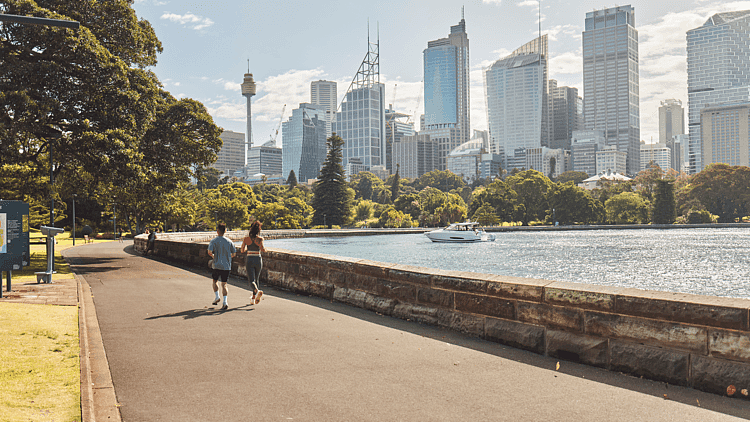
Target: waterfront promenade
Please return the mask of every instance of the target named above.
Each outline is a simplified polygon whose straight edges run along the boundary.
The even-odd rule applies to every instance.
[[[87,331],[94,351],[99,329],[106,356],[94,356],[91,369],[95,414],[116,416],[118,409],[124,421],[286,420],[352,421],[357,420],[529,420],[716,421],[750,418],[750,403],[623,375],[576,364],[556,360],[472,338],[447,330],[396,319],[330,301],[269,289],[261,304],[249,306],[249,292],[242,281],[233,277],[229,290],[229,310],[223,312],[210,304],[213,298],[208,270],[177,267],[169,263],[136,255],[131,243],[110,243],[64,251],[91,302],[84,319],[99,327]],[[111,386],[108,381],[107,367],[111,370]]]

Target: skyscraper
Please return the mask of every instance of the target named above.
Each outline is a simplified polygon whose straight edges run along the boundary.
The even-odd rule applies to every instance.
[[[635,11],[631,5],[587,12],[585,20],[585,29],[582,35],[583,52],[584,118],[586,130],[604,129],[607,145],[616,146],[617,150],[626,153],[626,172],[630,175],[634,175],[639,171],[640,163],[639,73],[638,44],[638,32],[635,28]]]
[[[574,87],[562,86],[558,87],[555,79],[549,79],[549,109],[551,125],[549,147],[555,149],[563,149],[568,150],[571,148],[572,132],[583,129],[583,110],[582,99],[578,94],[578,89]]]
[[[702,142],[701,127],[701,111],[708,106],[715,107],[750,101],[750,28],[750,10],[742,11],[721,13],[713,15],[701,26],[687,32],[688,113],[690,162],[686,171],[693,174],[700,171],[707,165],[703,161],[701,152],[705,146]]]
[[[362,62],[341,104],[341,109],[337,112],[333,126],[333,131],[345,141],[342,152],[344,168],[353,159],[357,165],[350,167],[358,171],[363,169],[368,170],[373,166],[385,165],[386,158],[385,131],[385,87],[379,80],[379,42],[371,43],[368,37],[368,52]],[[348,178],[355,174],[347,174]]]
[[[326,137],[330,137],[332,132],[332,122],[335,116],[338,104],[337,89],[337,83],[333,81],[320,80],[311,82],[311,104],[320,106],[324,108],[326,112],[326,123],[327,121]]]
[[[681,100],[671,99],[662,101],[659,110],[659,143],[667,143],[672,140],[673,136],[683,134],[685,133],[684,120],[684,111]]]
[[[432,140],[438,142],[439,170],[445,170],[447,156],[452,150],[470,139],[470,119],[469,42],[463,17],[458,25],[452,26],[448,37],[427,42],[429,47],[423,51],[424,67],[424,94],[425,122],[421,129],[423,133],[429,134]]]
[[[413,122],[408,121],[409,115],[402,113],[396,112],[391,104],[385,111],[386,121],[386,141],[386,156],[385,167],[390,172],[394,172],[395,167],[393,166],[392,159],[392,146],[394,142],[399,142],[405,136],[410,136],[415,135],[415,132]]]
[[[220,137],[223,143],[222,147],[218,154],[216,162],[211,166],[221,172],[225,175],[232,176],[235,171],[243,169],[246,163],[247,145],[245,142],[245,134],[226,130],[221,133]]]
[[[256,85],[253,79],[253,75],[249,71],[248,67],[248,73],[245,74],[243,82],[241,85],[241,89],[242,95],[246,97],[247,102],[246,109],[246,124],[247,136],[248,150],[252,145],[252,135],[251,112],[251,97],[256,94]]]
[[[299,108],[292,110],[292,114],[287,121],[282,123],[282,144],[283,148],[282,163],[282,178],[287,179],[292,169],[298,181],[304,184],[308,180],[317,178],[326,156],[326,132],[325,109],[319,106],[301,102]]]
[[[272,139],[261,146],[252,147],[248,151],[248,158],[245,172],[247,176],[253,176],[261,173],[267,176],[281,176],[282,172],[282,148],[276,147],[274,141]]]
[[[547,34],[520,47],[508,56],[500,59],[484,70],[484,85],[486,100],[491,153],[505,155],[509,168],[513,168],[510,163],[522,163],[514,158],[517,152],[521,152],[526,148],[536,148],[549,146],[549,130],[547,84]]]

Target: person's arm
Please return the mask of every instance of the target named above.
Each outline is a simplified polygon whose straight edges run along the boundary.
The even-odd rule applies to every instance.
[[[237,250],[233,243],[229,243],[231,244],[231,257],[234,258],[236,254]]]
[[[266,251],[265,246],[264,248],[263,238],[261,237],[259,237],[258,240],[259,241],[258,245],[260,249],[261,252],[265,253]]]
[[[247,241],[248,237],[245,237],[243,240],[243,242],[240,249],[240,253],[245,253],[246,249]]]
[[[212,258],[214,258],[214,255],[212,249],[213,243],[209,243],[209,245],[207,249],[207,254]]]

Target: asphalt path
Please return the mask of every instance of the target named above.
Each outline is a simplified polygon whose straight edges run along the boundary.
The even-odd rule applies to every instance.
[[[166,261],[137,255],[129,242],[66,249],[65,256],[90,287],[123,421],[286,421],[504,421],[720,421],[750,418],[750,403],[549,358],[458,334],[444,329],[396,319],[338,303],[264,287],[266,295],[259,305],[251,305],[246,281],[232,277],[229,288],[229,310],[223,311],[211,304],[214,298],[208,269],[180,267]]]

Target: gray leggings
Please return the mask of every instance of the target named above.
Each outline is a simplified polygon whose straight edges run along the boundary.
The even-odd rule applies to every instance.
[[[254,283],[259,289],[260,284],[259,280],[262,267],[262,259],[260,255],[247,255],[246,260],[246,266],[247,276],[249,283]]]

